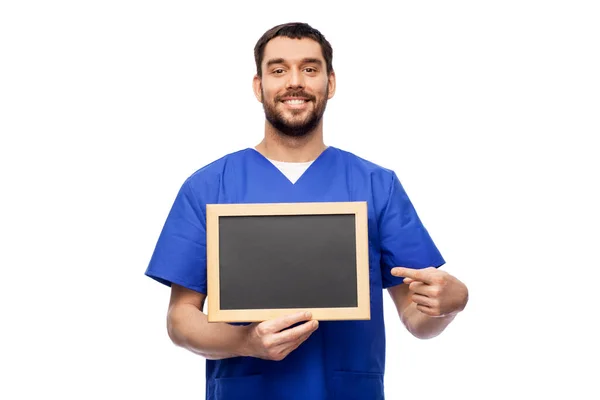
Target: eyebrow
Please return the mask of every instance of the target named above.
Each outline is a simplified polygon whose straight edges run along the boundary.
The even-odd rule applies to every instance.
[[[321,60],[317,58],[304,58],[303,60],[302,58],[302,63],[306,64],[307,63],[311,63],[318,64],[320,67],[323,64]],[[277,64],[282,64],[286,61],[282,58],[275,58],[277,59],[272,59],[268,60],[266,66],[269,67],[272,65]]]

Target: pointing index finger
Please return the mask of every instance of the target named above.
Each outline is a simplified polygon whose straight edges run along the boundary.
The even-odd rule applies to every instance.
[[[427,273],[430,272],[425,270],[420,269],[416,269],[403,267],[394,267],[391,271],[392,275],[399,277],[403,277],[418,281],[425,283],[431,283],[431,274]]]

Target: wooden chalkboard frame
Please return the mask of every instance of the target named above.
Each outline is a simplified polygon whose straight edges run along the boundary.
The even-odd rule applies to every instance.
[[[258,322],[301,311],[311,311],[313,319],[322,320],[370,320],[369,264],[367,202],[349,202],[291,203],[217,204],[206,204],[207,260],[207,275],[208,291],[207,296],[208,322]],[[325,215],[338,214],[353,214],[355,222],[356,252],[356,270],[357,284],[356,291],[358,303],[356,307],[314,308],[293,309],[285,308],[226,310],[220,308],[219,251],[219,217],[226,216],[319,215]]]

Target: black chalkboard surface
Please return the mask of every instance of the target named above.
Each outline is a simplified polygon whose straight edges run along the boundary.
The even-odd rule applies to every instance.
[[[311,311],[315,320],[370,319],[367,211],[366,202],[329,202],[322,203],[212,204],[207,205],[207,236],[208,318],[210,322],[245,322],[262,321],[298,311]]]

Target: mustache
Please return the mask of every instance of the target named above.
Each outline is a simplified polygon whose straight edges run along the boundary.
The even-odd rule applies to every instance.
[[[289,97],[301,97],[310,100],[315,100],[315,97],[301,90],[299,91],[290,91],[285,93],[285,94],[278,96],[276,96],[275,100],[280,102],[282,98]]]

